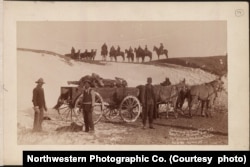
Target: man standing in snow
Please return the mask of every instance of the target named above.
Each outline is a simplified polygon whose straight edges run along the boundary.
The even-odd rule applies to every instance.
[[[36,81],[37,85],[33,90],[33,96],[32,100],[34,107],[35,114],[34,115],[33,131],[36,132],[42,131],[42,124],[44,112],[44,110],[47,111],[46,102],[45,103],[44,89],[42,87],[45,82],[44,83],[43,78],[41,78]]]
[[[84,81],[85,89],[83,92],[83,114],[85,126],[85,130],[83,126],[83,130],[86,132],[94,132],[94,128],[93,117],[92,119],[93,112],[95,101],[95,94],[94,90],[90,87],[91,81],[87,80]]]
[[[152,78],[150,77],[148,78],[147,79],[147,84],[145,86],[144,102],[143,117],[143,129],[147,128],[146,127],[146,122],[148,117],[149,123],[149,127],[150,129],[154,129],[153,124],[152,126],[153,122],[153,116],[155,100],[154,88],[152,84]]]

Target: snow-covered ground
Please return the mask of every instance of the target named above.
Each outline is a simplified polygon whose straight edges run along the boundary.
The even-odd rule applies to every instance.
[[[155,125],[157,130],[153,132],[147,130],[141,132],[141,122],[139,120],[129,125],[121,122],[106,122],[103,120],[95,126],[96,131],[94,135],[89,135],[83,132],[73,133],[70,131],[59,132],[55,129],[69,126],[69,122],[65,122],[60,119],[57,112],[51,108],[55,105],[60,92],[60,86],[68,86],[67,81],[79,80],[82,76],[89,75],[96,73],[105,78],[115,79],[113,77],[121,77],[127,80],[129,87],[134,87],[141,84],[145,84],[148,76],[152,77],[155,85],[165,80],[165,77],[169,77],[171,82],[175,84],[179,82],[185,78],[188,85],[198,84],[214,80],[216,76],[201,70],[172,65],[168,67],[140,64],[133,64],[117,62],[107,62],[103,65],[91,63],[71,61],[70,62],[57,56],[31,52],[23,51],[17,51],[18,68],[17,77],[18,92],[17,97],[18,108],[17,115],[18,139],[17,137],[18,144],[105,144],[171,144],[171,140],[166,140],[166,136],[169,136],[169,131],[177,125],[178,127],[207,128],[213,128],[215,132],[225,134],[225,136],[215,136],[210,139],[204,139],[202,144],[223,144],[227,143],[227,93],[221,94],[217,101],[224,106],[222,110],[226,112],[216,112],[217,116],[212,120],[199,117],[192,119],[188,119],[183,117],[176,120],[171,119],[166,122],[165,119],[156,120]],[[44,121],[43,126],[44,133],[32,133],[33,121],[33,117],[34,113],[32,107],[32,90],[36,85],[35,81],[40,77],[44,78],[46,84],[44,84],[45,94],[48,110],[47,114],[52,120],[48,121]],[[227,89],[227,79],[224,77],[225,85]],[[131,135],[138,134],[138,136]]]
[[[46,83],[44,86],[45,92],[45,96],[48,108],[52,108],[54,104],[55,104],[60,93],[60,86],[67,86],[67,81],[78,81],[82,76],[89,75],[96,73],[100,75],[101,77],[106,78],[114,79],[114,77],[121,77],[127,80],[129,87],[134,87],[141,84],[146,84],[146,77],[153,77],[153,84],[158,84],[166,79],[164,78],[168,76],[173,84],[180,82],[185,77],[187,84],[193,85],[194,84],[198,84],[214,80],[216,76],[198,69],[184,68],[176,67],[163,67],[151,65],[136,64],[122,63],[108,62],[104,65],[93,64],[81,62],[71,61],[71,66],[63,59],[56,56],[31,52],[21,51],[17,51],[18,65],[18,71],[17,75],[18,81],[18,110],[26,109],[31,107],[32,105],[31,101],[32,97],[32,89],[36,86],[35,82],[40,77],[44,78]],[[25,98],[22,96],[25,95]]]

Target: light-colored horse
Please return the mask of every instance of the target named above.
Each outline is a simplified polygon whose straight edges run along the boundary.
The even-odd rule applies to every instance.
[[[218,92],[222,90],[223,88],[223,84],[224,84],[220,77],[208,83],[206,83],[198,85],[194,85],[189,88],[187,92],[185,97],[186,97],[188,101],[189,115],[191,118],[192,116],[192,106],[199,101],[201,102],[201,110],[202,116],[208,116],[212,117],[212,115],[211,111],[215,110],[214,109],[214,105]],[[204,112],[204,105],[206,105],[206,112]]]

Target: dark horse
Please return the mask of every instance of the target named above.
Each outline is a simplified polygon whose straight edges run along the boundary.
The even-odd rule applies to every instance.
[[[134,62],[134,53],[133,52],[126,49],[125,48],[125,52],[127,55],[128,62]]]
[[[152,58],[152,52],[147,50],[148,51],[146,51],[139,47],[138,49],[136,48],[135,47],[134,51],[136,54],[136,58],[138,63],[139,62],[139,58],[142,58],[142,62],[144,62],[146,56],[148,56],[150,59],[151,62]]]
[[[121,51],[116,50],[113,48],[111,48],[109,53],[110,55],[111,61],[112,61],[114,57],[115,61],[117,61],[117,57],[120,56],[124,59],[122,60],[125,61],[125,53]]]
[[[199,101],[201,102],[201,112],[202,116],[208,116],[212,117],[211,111],[214,110],[214,103],[216,99],[218,92],[222,90],[223,88],[223,84],[224,84],[220,77],[218,79],[211,81],[211,82],[198,85],[194,85],[190,87],[186,93],[185,98],[187,98],[188,102],[189,114],[190,117],[192,117],[192,113],[191,110],[193,105]],[[206,111],[204,114],[204,110],[203,110],[205,103],[206,105]]]
[[[168,51],[169,50],[165,49],[162,51],[158,48],[155,46],[154,45],[153,51],[156,51],[156,53],[158,57],[159,60],[160,55],[165,54],[166,58],[168,58]]]
[[[64,55],[73,59],[78,60],[80,59],[80,50],[77,51],[79,52],[74,53],[76,52],[73,52],[69,54],[66,54]]]
[[[90,60],[94,60],[94,59],[96,55],[97,50],[95,49],[96,50],[92,49],[91,52],[85,51],[85,52],[80,54],[80,58],[83,59]]]
[[[178,100],[181,92],[185,92],[186,90],[186,88],[185,79],[179,83],[174,85],[164,86],[158,85],[154,85],[155,102],[154,113],[154,118],[158,118],[159,116],[159,105],[163,104],[167,104],[167,105],[172,107],[176,119],[178,116],[177,109],[178,109],[180,105]],[[140,90],[139,97],[138,97],[143,106],[145,106],[144,97],[145,86],[144,85],[140,85],[136,87]],[[168,114],[169,110],[166,110],[166,116],[168,119]]]

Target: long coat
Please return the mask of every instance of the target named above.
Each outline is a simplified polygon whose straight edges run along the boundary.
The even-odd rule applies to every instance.
[[[33,96],[32,101],[34,106],[39,106],[39,108],[45,108],[46,106],[46,104],[44,94],[44,89],[41,87],[37,86],[37,87],[33,89]]]

